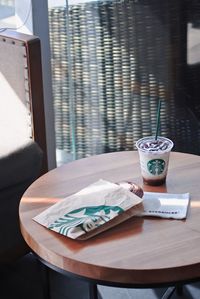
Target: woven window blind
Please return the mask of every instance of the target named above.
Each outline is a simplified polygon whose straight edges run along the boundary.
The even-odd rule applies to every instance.
[[[88,1],[68,6],[68,12],[65,7],[49,8],[50,35],[52,54],[52,66],[57,148],[71,154],[74,150],[78,159],[92,155],[107,152],[135,149],[135,141],[141,137],[155,134],[157,100],[162,99],[161,118],[161,134],[172,139],[175,144],[174,150],[195,153],[200,153],[200,129],[188,105],[186,84],[187,80],[187,26],[186,5],[184,1],[178,0],[173,1],[147,0],[114,0],[112,1]]]

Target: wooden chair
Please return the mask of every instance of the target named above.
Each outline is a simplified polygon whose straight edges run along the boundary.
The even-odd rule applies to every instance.
[[[40,45],[40,40],[35,36],[27,35],[15,32],[7,31],[0,33],[0,203],[1,207],[0,212],[0,264],[6,264],[13,261],[27,253],[29,249],[22,238],[19,227],[18,214],[18,207],[21,196],[29,185],[41,174],[45,173],[48,169],[47,162],[44,110],[43,101],[43,90],[41,60]]]

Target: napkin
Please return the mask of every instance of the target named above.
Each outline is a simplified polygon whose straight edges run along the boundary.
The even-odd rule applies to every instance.
[[[165,218],[180,219],[184,219],[185,217],[186,219],[189,202],[189,193],[178,194],[162,193],[144,192],[143,199],[143,203],[144,211],[139,215],[144,216],[153,216]]]
[[[86,234],[88,238],[123,221],[131,217],[135,214],[141,212],[141,209],[137,208],[130,210],[141,203],[142,199],[133,193],[116,184],[101,179],[78,192],[61,200],[32,219],[50,229],[73,239],[79,239]]]

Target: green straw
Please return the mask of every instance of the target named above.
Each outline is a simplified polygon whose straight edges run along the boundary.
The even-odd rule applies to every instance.
[[[156,129],[155,140],[157,140],[159,128],[160,126],[160,116],[161,104],[161,100],[159,99],[157,111],[156,125]]]

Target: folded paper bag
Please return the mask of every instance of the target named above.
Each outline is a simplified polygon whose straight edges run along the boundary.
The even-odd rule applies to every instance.
[[[189,204],[189,193],[178,194],[162,193],[144,192],[143,201],[144,211],[139,215],[144,216],[151,216],[164,218],[181,219],[185,219],[187,215],[187,212]]]
[[[50,229],[73,239],[87,239],[118,224],[135,215],[141,213],[143,207],[141,203],[142,202],[142,198],[118,185],[101,179],[78,192],[58,202],[35,217],[33,219],[39,223]]]

